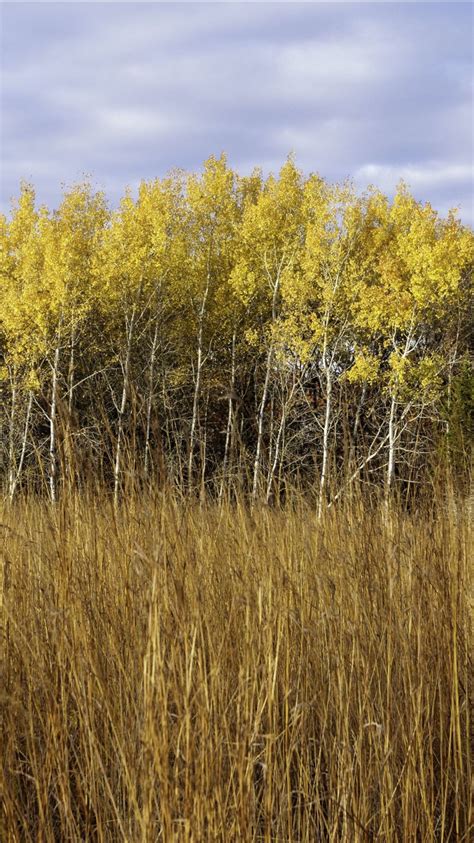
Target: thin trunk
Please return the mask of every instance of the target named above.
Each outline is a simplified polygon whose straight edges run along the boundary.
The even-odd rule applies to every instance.
[[[10,421],[9,430],[9,445],[8,468],[8,479],[9,499],[12,500],[14,495],[15,487],[16,470],[15,459],[15,445],[14,441],[15,429],[17,394],[16,377],[16,373],[13,371],[13,379],[11,403]]]
[[[395,444],[397,436],[396,421],[396,408],[397,404],[395,395],[392,395],[389,419],[388,434],[388,461],[386,481],[386,502],[388,503],[390,497],[394,479],[395,465]]]
[[[208,273],[207,282],[199,314],[198,339],[196,370],[192,417],[190,433],[188,464],[188,485],[191,490],[193,479],[194,453],[196,432],[197,427],[199,403],[201,383],[201,376],[203,361],[203,338],[204,318],[210,282],[210,277]]]
[[[267,482],[266,499],[267,504],[269,503],[275,474],[277,468],[280,455],[280,445],[286,421],[286,406],[283,406],[282,413],[279,426],[275,444],[275,449],[273,459],[269,473]]]
[[[114,467],[114,503],[117,504],[119,495],[120,486],[121,464],[122,445],[124,425],[124,418],[129,388],[129,381],[132,343],[136,313],[136,306],[134,306],[127,330],[127,343],[123,374],[123,380],[121,401],[119,411],[119,416]]]
[[[204,418],[204,433],[201,444],[201,486],[200,495],[202,502],[205,497],[205,479],[207,464],[207,425],[209,401],[209,390],[207,390]]]
[[[448,490],[451,486],[453,477],[453,469],[452,450],[450,441],[451,427],[452,395],[453,369],[456,364],[458,357],[458,347],[460,328],[458,323],[454,352],[451,357],[448,374],[447,395],[447,405],[445,439],[447,486]]]
[[[318,513],[318,518],[321,518],[323,507],[323,503],[326,491],[328,462],[329,442],[329,438],[332,403],[331,405],[332,393],[332,375],[330,367],[325,359],[326,389],[326,399],[325,416],[323,432],[323,445],[322,466],[321,470],[319,494]]]
[[[236,331],[234,330],[232,341],[231,372],[228,402],[228,414],[226,430],[226,436],[222,472],[222,479],[219,494],[219,499],[222,499],[226,481],[227,468],[229,460],[229,453],[231,448],[233,427],[233,421],[234,413],[233,404],[235,385],[236,366],[235,365],[236,337]]]
[[[388,430],[388,458],[385,493],[385,502],[388,510],[395,475],[395,447],[398,436],[397,421],[397,401],[395,391],[391,393],[391,399]],[[406,336],[405,345],[401,358],[404,360],[410,355],[416,346],[412,346],[412,342],[415,313],[414,311],[409,329]],[[393,341],[394,352],[398,352],[396,340],[396,335],[394,332]],[[406,408],[401,417],[405,416]]]
[[[341,328],[338,337],[334,340],[332,352],[328,357],[328,352],[329,323],[332,311],[332,307],[329,303],[324,316],[324,338],[322,356],[326,381],[326,398],[325,415],[323,431],[323,451],[321,472],[319,490],[318,513],[318,520],[322,515],[323,505],[326,494],[328,468],[329,448],[329,438],[331,422],[333,377],[332,367],[334,363],[338,342],[340,341],[344,327]],[[336,293],[340,280],[341,275],[339,271],[332,287],[333,296]]]
[[[10,464],[9,485],[9,498],[12,502],[21,476],[26,451],[26,447],[33,399],[33,393],[30,389],[28,393],[28,399],[24,426],[20,453],[17,466],[15,466],[12,460]]]
[[[258,425],[256,451],[254,463],[252,490],[252,501],[255,501],[257,494],[260,474],[262,445],[263,439],[264,419],[265,409],[267,401],[269,389],[271,369],[273,358],[273,343],[271,339],[267,357],[266,370],[263,391],[258,414]],[[281,264],[273,287],[272,306],[272,324],[275,324],[277,317],[277,305],[279,292]]]
[[[357,407],[352,433],[352,439],[350,451],[351,457],[351,462],[355,451],[355,447],[357,434],[360,422],[361,411],[365,401],[366,393],[368,384],[364,383],[359,401]]]
[[[68,372],[67,378],[68,408],[65,435],[65,473],[70,483],[73,479],[73,460],[72,447],[71,426],[74,387],[75,359],[76,329],[73,321],[71,332]]]
[[[274,411],[275,407],[275,394],[273,391],[270,398],[269,410],[268,415],[269,420],[268,427],[268,464],[272,465],[271,464],[273,459],[273,439],[274,421],[275,415]]]
[[[295,381],[292,386],[289,396],[283,405],[281,418],[275,444],[275,449],[272,463],[267,483],[266,501],[268,505],[271,496],[271,492],[278,463],[280,459],[281,447],[284,436],[286,425],[287,409],[291,402],[295,391],[297,382]]]
[[[145,449],[144,462],[144,470],[145,476],[148,476],[150,456],[151,421],[153,401],[154,371],[158,339],[158,323],[156,323],[155,328],[150,358],[149,379],[149,389],[147,402],[146,419]]]
[[[273,348],[271,344],[269,351],[268,349],[265,377],[262,395],[258,413],[258,424],[256,450],[254,464],[252,491],[252,500],[255,501],[257,495],[260,472],[261,455],[264,423],[264,416],[267,400],[269,388],[271,367],[273,355]]]
[[[70,351],[68,373],[68,420],[71,417],[73,401],[74,382],[75,364],[75,354],[76,332],[74,325],[71,334]]]
[[[60,350],[58,337],[58,342],[54,354],[51,395],[50,414],[49,418],[50,424],[49,459],[49,488],[51,501],[55,504],[57,497],[57,465],[56,442],[56,424],[58,379]]]
[[[24,460],[26,452],[26,447],[30,420],[33,401],[33,393],[31,389],[28,394],[28,400],[23,435],[20,456],[17,467],[15,487],[16,487],[19,481],[23,467]]]
[[[193,398],[193,407],[190,434],[188,462],[188,485],[192,489],[194,460],[194,453],[196,433],[201,381],[202,359],[202,332],[200,327],[199,331],[196,370],[194,395]]]

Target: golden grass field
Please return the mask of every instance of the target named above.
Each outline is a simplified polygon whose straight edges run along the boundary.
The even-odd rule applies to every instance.
[[[469,841],[471,828],[470,686],[471,636],[468,508],[433,502],[433,507],[410,514],[367,505],[357,500],[327,511],[319,523],[311,506],[298,496],[283,508],[194,502],[161,492],[155,496],[129,496],[116,510],[105,496],[71,495],[56,506],[31,498],[0,506],[2,576],[0,725],[1,791],[0,841],[209,842],[289,841],[293,843],[387,841]]]

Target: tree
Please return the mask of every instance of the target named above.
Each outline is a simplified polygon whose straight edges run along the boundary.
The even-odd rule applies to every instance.
[[[401,184],[391,205],[377,194],[374,198],[372,224],[375,231],[370,252],[356,282],[358,325],[368,331],[370,337],[385,349],[385,364],[380,370],[384,388],[389,399],[388,424],[388,459],[386,469],[386,495],[388,500],[394,482],[396,465],[396,454],[400,438],[410,421],[410,413],[415,410],[413,422],[439,394],[440,378],[445,362],[432,346],[430,338],[455,304],[463,271],[472,253],[472,234],[459,223],[453,212],[443,221],[429,204],[422,205],[413,198],[405,185]]]
[[[161,340],[160,327],[169,304],[169,292],[175,271],[173,254],[179,250],[178,240],[175,236],[180,193],[179,183],[171,177],[163,181],[142,182],[136,203],[128,193],[122,201],[119,210],[112,215],[110,226],[104,233],[102,245],[95,262],[96,285],[99,292],[99,305],[110,329],[108,339],[114,356],[118,361],[121,373],[121,382],[118,401],[112,388],[113,400],[118,418],[113,463],[114,499],[117,504],[121,485],[122,462],[127,405],[130,393],[134,351],[138,351],[138,341],[151,335],[151,345],[147,364],[148,376],[146,406],[145,471],[148,472],[150,453],[151,417],[154,396],[154,382],[156,359]]]
[[[212,157],[206,161],[202,175],[190,175],[186,187],[186,201],[187,271],[183,278],[182,298],[187,305],[184,312],[188,321],[190,334],[194,341],[193,366],[193,399],[189,438],[187,475],[189,487],[193,485],[196,438],[200,423],[200,405],[203,369],[211,354],[211,348],[218,335],[222,343],[224,330],[229,323],[226,312],[221,312],[220,307],[228,308],[227,291],[235,252],[239,211],[237,202],[235,174],[228,166],[223,154],[219,159]],[[204,453],[201,461],[204,466],[206,458]]]
[[[260,479],[266,410],[271,384],[272,370],[275,362],[276,336],[281,314],[281,289],[285,279],[291,277],[296,270],[304,241],[304,233],[302,209],[303,201],[303,177],[290,158],[282,168],[278,179],[272,176],[268,178],[256,202],[246,205],[240,231],[240,243],[236,262],[232,277],[232,284],[238,296],[250,308],[255,322],[249,336],[251,340],[264,348],[265,354],[263,385],[258,405],[256,424],[257,429],[252,482],[252,498],[256,499]]]
[[[352,352],[352,334],[351,311],[354,275],[361,246],[364,218],[363,207],[350,184],[330,185],[316,175],[310,177],[305,184],[303,205],[304,245],[296,271],[284,276],[281,287],[282,317],[279,333],[285,353],[293,354],[300,370],[300,386],[308,374],[318,382],[318,403],[323,409],[318,513],[322,513],[328,478],[331,432],[335,432],[334,399],[335,384],[350,363]]]
[[[0,217],[0,469],[10,498],[23,486],[45,487],[54,502],[64,487],[90,475],[111,484],[117,504],[127,476],[151,485],[164,474],[189,491],[214,489],[221,498],[237,479],[253,498],[280,499],[290,482],[314,487],[315,466],[319,514],[358,478],[383,488],[388,503],[395,485],[409,498],[418,485],[439,470],[467,472],[466,450],[474,237],[453,212],[443,219],[430,206],[416,201],[402,184],[392,202],[375,187],[358,196],[350,182],[331,184],[314,174],[305,179],[290,158],[277,176],[237,176],[223,156],[209,158],[200,173],[171,172],[166,178],[141,183],[136,197],[127,192],[116,211],[110,214],[105,197],[86,182],[66,190],[56,211],[36,207],[33,187],[24,184],[9,216]]]
[[[44,254],[41,240],[40,225],[45,224],[47,212],[43,209],[37,213],[35,206],[35,194],[31,185],[23,182],[18,200],[13,206],[10,223],[3,216],[1,226],[0,297],[2,304],[0,315],[0,329],[2,340],[4,367],[4,384],[8,382],[10,389],[10,403],[8,441],[8,491],[10,500],[14,495],[20,480],[26,451],[34,392],[38,392],[40,385],[38,371],[47,350],[47,321],[45,311],[47,296],[43,279]],[[18,424],[22,408],[23,414],[22,425]]]

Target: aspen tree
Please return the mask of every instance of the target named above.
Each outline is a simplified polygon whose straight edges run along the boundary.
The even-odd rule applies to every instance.
[[[67,190],[58,209],[42,228],[45,254],[44,269],[44,283],[49,292],[50,311],[49,315],[51,343],[52,347],[50,364],[51,372],[51,392],[49,416],[50,431],[49,452],[49,482],[51,499],[55,501],[58,471],[57,450],[57,423],[58,401],[62,401],[64,390],[60,391],[60,383],[65,385],[67,416],[64,437],[67,449],[68,467],[71,460],[70,428],[75,386],[76,348],[80,333],[90,315],[95,300],[93,262],[108,215],[104,194],[100,193],[93,194],[89,182],[84,182]],[[66,352],[64,372],[60,363]],[[92,371],[87,377],[94,376]]]
[[[227,417],[225,431],[225,440],[222,467],[222,477],[219,490],[219,498],[222,499],[228,477],[235,448],[237,414],[242,405],[241,399],[236,392],[238,369],[238,362],[242,360],[245,347],[245,334],[250,318],[249,303],[241,299],[231,281],[240,239],[240,228],[246,209],[257,202],[263,187],[261,171],[256,168],[250,176],[236,178],[237,226],[235,252],[232,256],[232,268],[227,283],[219,286],[217,293],[217,310],[225,326],[224,348],[230,344],[230,360],[227,393]]]
[[[223,155],[218,159],[212,157],[206,161],[202,177],[193,175],[188,179],[186,197],[187,201],[189,248],[188,274],[185,280],[187,290],[185,295],[191,306],[189,312],[194,328],[196,346],[193,366],[194,374],[193,402],[189,438],[187,476],[190,489],[193,483],[196,438],[199,426],[199,409],[203,368],[211,352],[210,346],[223,322],[217,320],[216,299],[219,288],[227,286],[231,271],[237,230],[238,211],[235,187],[235,176]]]
[[[453,212],[443,221],[429,204],[422,205],[411,196],[406,185],[401,183],[392,204],[379,202],[379,227],[382,233],[371,260],[372,272],[365,271],[357,280],[357,321],[385,346],[388,366],[384,379],[389,404],[387,424],[388,449],[385,486],[388,501],[395,478],[397,448],[401,436],[409,423],[409,414],[417,405],[419,414],[441,384],[439,378],[445,362],[431,349],[430,334],[446,315],[456,299],[463,270],[472,248],[472,234],[459,223]]]
[[[169,289],[176,280],[175,252],[179,252],[180,233],[176,225],[183,222],[179,215],[180,185],[171,177],[163,181],[143,182],[140,186],[136,203],[129,193],[123,198],[119,209],[112,217],[111,224],[104,234],[103,245],[96,262],[95,271],[98,282],[102,283],[102,308],[110,327],[110,342],[120,363],[121,375],[120,397],[115,404],[118,417],[113,467],[114,485],[114,499],[117,503],[120,490],[126,414],[130,393],[134,352],[138,350],[138,342],[147,337],[151,338],[147,370],[144,464],[145,472],[149,471],[151,448],[151,419],[155,390],[155,374],[158,352],[162,339],[160,332],[168,310]]]
[[[149,337],[149,353],[147,365],[144,459],[143,465],[145,477],[149,475],[152,461],[151,433],[152,427],[152,416],[156,402],[156,376],[158,365],[163,369],[163,360],[159,361],[158,356],[163,354],[166,342],[165,327],[171,318],[173,296],[178,280],[184,250],[182,232],[183,221],[182,204],[182,179],[176,174],[165,179],[141,184],[139,191],[138,208],[140,219],[139,224],[149,244],[148,258],[145,262],[144,292],[146,304],[144,335]]]
[[[133,347],[137,325],[141,315],[140,310],[143,305],[144,275],[150,255],[151,246],[141,227],[137,207],[129,193],[121,201],[119,210],[112,215],[110,226],[104,234],[103,244],[96,263],[95,271],[103,283],[102,306],[111,330],[110,341],[118,358],[121,371],[121,387],[119,400],[114,402],[118,416],[113,467],[114,500],[117,505],[120,491],[122,471],[122,457],[126,410],[129,396]]]
[[[302,214],[303,188],[303,177],[290,158],[282,168],[278,178],[269,176],[255,204],[249,204],[244,213],[240,234],[239,254],[232,277],[232,283],[238,296],[249,305],[257,321],[256,336],[265,348],[265,363],[263,384],[256,419],[257,433],[252,481],[252,500],[256,499],[259,487],[261,469],[266,407],[271,386],[271,379],[275,356],[275,333],[281,314],[281,287],[283,278],[293,273],[296,269],[303,244],[304,234]]]
[[[283,286],[286,320],[287,342],[298,354],[302,362],[314,361],[322,376],[321,382],[324,407],[318,512],[321,517],[326,492],[328,477],[331,430],[333,426],[333,395],[335,382],[346,363],[340,356],[345,353],[351,326],[350,315],[354,261],[359,245],[362,214],[360,205],[350,183],[330,186],[318,176],[311,176],[305,186],[304,209],[305,231],[305,247],[301,262],[301,272],[295,275]]]
[[[47,312],[48,296],[43,277],[44,253],[40,231],[40,222],[45,220],[47,215],[46,209],[35,210],[35,193],[31,185],[22,182],[19,199],[13,205],[10,223],[3,219],[1,230],[0,296],[1,300],[0,323],[4,349],[4,360],[10,386],[10,405],[8,463],[8,493],[12,499],[20,480],[26,450],[34,393],[40,388],[39,372],[48,348],[48,325]],[[25,407],[24,423],[20,437],[20,452],[18,460],[16,453],[17,419],[20,406]]]
[[[214,488],[221,498],[237,477],[248,486],[253,502],[261,491],[269,501],[290,481],[307,478],[317,463],[318,514],[358,477],[377,481],[389,501],[395,484],[409,494],[453,444],[453,435],[466,447],[460,404],[468,387],[469,319],[472,302],[473,235],[452,212],[444,219],[400,186],[392,202],[374,187],[360,197],[349,183],[332,185],[315,175],[305,179],[290,159],[276,176],[263,179],[259,170],[241,179],[222,156],[209,158],[200,174],[172,173],[166,178],[140,184],[136,200],[128,193],[112,215],[104,198],[86,182],[67,189],[57,210],[36,207],[33,187],[24,184],[9,216],[0,216],[0,472],[9,497],[29,481],[38,488],[43,481],[51,500],[56,500],[66,480],[80,481],[75,453],[112,485],[117,503],[126,477],[127,454],[134,460],[129,476],[138,477],[138,468],[151,484],[164,464],[183,489]]]

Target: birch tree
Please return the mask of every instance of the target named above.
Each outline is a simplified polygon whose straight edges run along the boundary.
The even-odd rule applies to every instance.
[[[401,184],[391,205],[385,200],[378,202],[379,214],[377,227],[381,232],[370,260],[370,272],[367,266],[357,281],[357,320],[385,349],[385,362],[380,369],[388,402],[388,447],[385,485],[387,501],[390,496],[396,474],[397,451],[401,436],[409,424],[411,410],[416,409],[415,418],[435,398],[442,383],[441,378],[445,362],[432,346],[431,338],[455,302],[463,272],[472,252],[472,234],[460,224],[453,212],[443,221],[428,203],[424,205],[413,199],[405,185]]]
[[[303,177],[290,158],[282,168],[278,178],[269,176],[255,204],[249,204],[245,210],[240,231],[239,252],[232,278],[232,283],[237,294],[247,305],[255,322],[249,334],[253,342],[263,345],[265,359],[262,386],[257,408],[255,453],[252,476],[252,500],[256,499],[260,482],[266,411],[271,385],[272,373],[275,361],[276,333],[281,314],[281,289],[283,280],[296,272],[304,241],[304,234],[302,210],[303,196]]]
[[[218,336],[222,337],[222,328],[229,322],[218,310],[218,303],[224,300],[223,290],[228,286],[233,260],[237,235],[238,211],[235,174],[228,166],[224,155],[217,159],[212,157],[206,162],[201,176],[192,175],[187,181],[187,232],[189,247],[188,251],[187,274],[183,278],[186,288],[183,292],[183,299],[188,301],[189,324],[194,337],[195,349],[193,357],[193,396],[189,438],[187,474],[189,487],[193,486],[196,440],[200,424],[200,409],[203,369],[211,354],[212,345]]]
[[[37,211],[35,207],[35,193],[31,185],[24,183],[21,187],[20,196],[13,206],[10,221],[2,217],[1,232],[0,277],[0,330],[2,338],[4,367],[3,386],[9,390],[8,457],[8,495],[12,499],[20,481],[27,446],[34,395],[39,393],[41,368],[48,349],[48,293],[44,281],[44,251],[40,229],[41,221],[47,218],[46,210]]]
[[[359,196],[350,183],[331,184],[314,174],[305,179],[290,158],[276,176],[238,176],[223,157],[208,159],[200,173],[173,172],[165,178],[140,184],[136,198],[128,191],[116,211],[109,213],[105,197],[85,182],[66,190],[57,209],[37,208],[33,188],[24,183],[9,215],[0,217],[0,465],[3,485],[11,499],[20,488],[43,488],[54,502],[66,487],[89,475],[110,484],[117,504],[127,476],[153,485],[164,472],[185,490],[215,490],[220,497],[238,481],[254,501],[260,493],[270,502],[284,493],[286,481],[316,486],[319,515],[359,478],[383,489],[388,503],[395,488],[407,496],[438,469],[468,471],[466,458],[454,459],[454,439],[466,450],[469,405],[473,235],[451,211],[444,219],[401,185],[392,201],[374,187]]]
[[[286,342],[304,366],[311,365],[321,385],[321,397],[324,405],[320,465],[318,514],[322,513],[328,479],[331,434],[334,430],[334,393],[335,383],[345,369],[350,351],[351,318],[350,314],[354,263],[359,249],[362,213],[360,204],[350,184],[331,186],[318,176],[313,176],[306,182],[303,208],[305,232],[305,246],[301,261],[301,270],[285,280],[282,291],[284,305]]]

